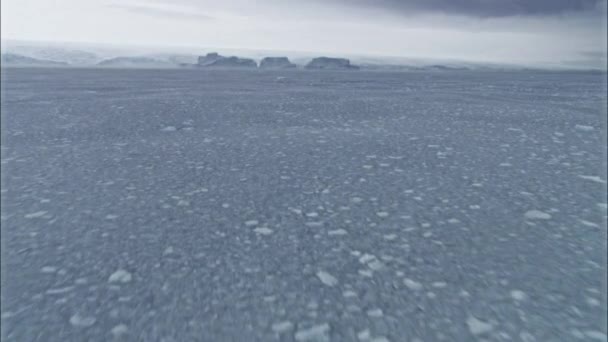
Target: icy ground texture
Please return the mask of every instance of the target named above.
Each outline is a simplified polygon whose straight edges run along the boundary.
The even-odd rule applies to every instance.
[[[425,73],[209,71],[8,70],[3,74],[2,149],[2,337],[11,341],[605,341],[606,178],[604,156],[606,117],[601,115],[602,75],[566,73]]]

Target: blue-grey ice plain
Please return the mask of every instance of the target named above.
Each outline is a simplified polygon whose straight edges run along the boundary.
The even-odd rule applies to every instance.
[[[3,69],[2,75],[2,341],[430,341],[606,341],[606,154],[605,74],[565,72],[328,72],[304,71]]]

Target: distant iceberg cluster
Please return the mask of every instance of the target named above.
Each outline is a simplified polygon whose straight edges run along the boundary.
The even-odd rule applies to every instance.
[[[252,59],[233,56],[228,57],[220,55],[216,52],[212,52],[200,57],[199,55],[197,64],[193,65],[196,67],[214,68],[249,68],[272,69],[296,69],[298,66],[290,61],[287,57],[265,57],[260,61],[259,65]],[[356,70],[360,68],[351,64],[347,58],[316,57],[303,67],[306,69],[317,70],[329,69],[334,70]]]

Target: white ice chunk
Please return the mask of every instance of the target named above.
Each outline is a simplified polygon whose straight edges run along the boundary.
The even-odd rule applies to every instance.
[[[527,296],[526,293],[520,290],[512,290],[510,293],[511,297],[515,300],[518,301],[522,301],[526,300]]]
[[[552,216],[550,214],[537,210],[528,210],[524,215],[525,219],[536,220],[546,220],[551,219]]]
[[[260,228],[255,228],[253,231],[258,234],[263,235],[269,235],[273,233],[273,230],[266,227],[258,227]]]
[[[579,175],[578,177],[583,179],[599,183],[604,184],[606,184],[606,181],[602,179],[598,176],[583,175]]]
[[[245,225],[249,227],[256,226],[259,222],[256,220],[247,220],[249,221],[245,221]]]
[[[493,325],[486,322],[480,320],[473,316],[469,316],[469,317],[466,322],[467,325],[471,334],[476,335],[484,334],[489,332],[493,330]]]
[[[333,276],[327,272],[325,271],[318,271],[316,275],[320,279],[322,283],[328,286],[332,287],[338,284],[338,280]]]
[[[76,313],[76,314],[70,317],[69,321],[73,326],[82,327],[89,327],[96,323],[96,319],[93,317],[89,317],[81,316],[80,314]]]
[[[284,333],[292,330],[294,326],[294,324],[292,322],[288,321],[281,321],[283,322],[273,323],[271,329],[272,327],[273,332],[278,333]]]
[[[118,337],[118,336],[126,334],[128,331],[128,327],[124,324],[119,324],[114,327],[111,330],[112,335]]]
[[[328,235],[332,236],[337,235],[345,235],[349,233],[346,230],[342,229],[335,229],[337,230],[332,230],[328,232]]]
[[[31,213],[24,215],[24,216],[26,219],[37,218],[44,216],[46,213],[47,215],[47,211],[39,211]]]
[[[294,337],[296,341],[305,341],[324,342],[329,341],[329,336],[330,326],[326,323],[313,326],[307,329],[298,330],[295,334]]]
[[[582,125],[578,124],[576,126],[575,124],[575,129],[582,131],[590,131],[594,130],[594,127],[586,125]]]
[[[417,291],[422,290],[423,286],[422,284],[418,282],[408,278],[405,278],[403,281],[405,286],[409,288],[410,290]]]
[[[376,214],[378,217],[385,218],[389,216],[389,213],[384,211],[379,211],[381,212],[377,212]]]
[[[111,282],[116,282],[127,283],[131,281],[132,279],[132,275],[128,271],[121,269],[120,269],[116,271],[109,277],[108,281]]]
[[[370,317],[375,317],[375,318],[384,316],[383,315],[383,311],[381,309],[377,308],[375,309],[371,309],[367,311],[367,315]]]

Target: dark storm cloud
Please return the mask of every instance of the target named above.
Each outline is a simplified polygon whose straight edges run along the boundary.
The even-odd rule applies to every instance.
[[[589,12],[600,13],[605,12],[607,0],[349,0],[336,0],[340,3],[379,9],[385,9],[398,12],[402,14],[411,14],[423,12],[461,15],[473,17],[487,18],[494,17],[525,16],[548,16],[574,12]]]

